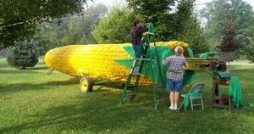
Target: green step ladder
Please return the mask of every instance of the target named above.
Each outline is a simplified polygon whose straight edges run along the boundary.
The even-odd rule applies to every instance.
[[[133,63],[129,74],[127,78],[127,80],[122,91],[122,94],[119,101],[119,105],[125,104],[124,103],[125,101],[127,96],[130,96],[130,101],[133,101],[137,93],[139,85],[140,77],[142,72],[143,66],[145,62],[149,62],[148,65],[150,65],[156,62],[159,70],[159,77],[162,78],[161,73],[160,64],[157,51],[155,42],[154,37],[154,32],[153,34],[154,29],[152,24],[150,22],[149,27],[150,29],[148,30],[149,32],[144,33],[142,41],[142,45],[144,45],[144,51],[145,55],[144,55],[139,58],[135,58],[133,61]],[[153,100],[154,108],[157,109],[158,105],[158,101],[156,93],[157,89],[157,83],[154,82],[156,81],[152,78],[153,83],[152,86]],[[148,57],[148,53],[150,50],[150,46],[151,42],[153,42],[155,53],[155,59],[150,59],[152,58]],[[131,85],[131,81],[133,77],[135,80],[133,85]],[[128,94],[127,91],[130,88],[132,88],[131,93]]]

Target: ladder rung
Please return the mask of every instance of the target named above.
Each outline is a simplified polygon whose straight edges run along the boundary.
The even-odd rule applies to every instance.
[[[136,58],[133,60],[144,61],[156,61],[149,58]]]
[[[203,104],[201,103],[199,104],[194,104],[191,106],[199,106]]]
[[[128,88],[134,88],[136,86],[134,85],[129,85]]]
[[[131,67],[134,68],[142,65],[138,64],[134,66]]]
[[[126,96],[134,96],[136,94],[126,94]]]
[[[131,73],[132,76],[140,76],[140,73]]]

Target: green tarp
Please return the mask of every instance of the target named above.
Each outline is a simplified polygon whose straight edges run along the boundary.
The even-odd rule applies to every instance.
[[[184,102],[183,107],[184,105],[184,109],[185,111],[188,107],[189,103],[189,98],[190,96],[195,97],[196,97],[200,96],[201,92],[201,90],[196,90],[194,89],[193,91],[187,94],[180,95],[183,97],[184,101],[183,104]]]
[[[229,86],[228,87],[228,92],[231,97],[232,95],[232,100],[235,107],[237,108],[241,108],[242,104],[242,91],[240,83],[239,78],[234,76],[235,77],[231,77]],[[180,95],[182,96],[184,100],[183,102],[184,110],[186,110],[188,108],[189,104],[189,97],[192,96],[199,96],[201,92],[196,90],[196,92],[194,89],[194,91],[187,94]]]
[[[151,46],[148,51],[147,53],[147,57],[156,60],[158,57],[159,65],[155,62],[157,61],[147,61],[145,62],[142,70],[142,74],[149,77],[152,80],[158,84],[159,84],[165,88],[166,86],[166,72],[168,67],[161,64],[162,62],[165,58],[174,54],[172,50],[169,47],[165,46],[156,46],[157,54],[158,54],[156,57],[155,47],[153,46]],[[189,83],[192,79],[195,73],[195,71],[186,71],[183,81],[183,86]],[[126,60],[122,59],[124,60],[117,60],[118,63],[127,67],[131,69],[133,60]],[[124,48],[133,58],[134,60],[134,52],[132,46],[128,46]],[[187,48],[188,53],[191,58],[193,55],[191,48]],[[161,75],[159,72],[159,67],[161,71]]]
[[[232,96],[232,100],[234,105],[236,108],[240,108],[242,105],[242,91],[240,83],[239,78],[234,76],[235,77],[231,77],[230,82],[229,89],[228,87],[229,92],[230,93],[228,94]]]
[[[201,53],[199,56],[199,58],[204,59],[206,59],[210,57],[215,57],[215,53],[213,52],[208,52],[204,53]]]

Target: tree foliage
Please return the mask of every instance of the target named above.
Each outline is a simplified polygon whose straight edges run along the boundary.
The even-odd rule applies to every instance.
[[[51,19],[60,17],[67,13],[74,13],[82,11],[83,7],[83,4],[88,0],[32,0],[0,0],[0,49],[4,48],[8,46],[13,45],[15,41],[23,40],[24,38],[34,34],[34,33],[36,29],[36,23],[44,21],[47,21]]]
[[[133,12],[126,8],[114,8],[108,15],[107,17],[100,21],[98,25],[97,25],[92,33],[93,37],[99,42],[97,43],[119,43],[128,42],[130,41],[129,32],[130,34],[130,29],[132,25],[132,21],[133,21],[135,17],[133,13]]]
[[[136,15],[140,16],[141,19],[142,17],[142,21],[146,23],[151,22],[156,26],[156,32],[158,41],[159,40],[163,40],[165,41],[169,39],[170,38],[174,38],[175,36],[176,38],[175,33],[177,33],[176,29],[173,29],[173,25],[176,24],[176,19],[175,15],[171,15],[168,11],[172,11],[171,6],[172,6],[176,3],[175,2],[174,0],[148,0],[150,1],[144,0],[127,0],[128,2],[129,7],[131,7]]]
[[[207,40],[206,42],[207,37],[205,37],[204,33],[204,29],[202,28],[201,27],[199,22],[196,16],[194,15],[192,15],[189,20],[184,22],[183,25],[183,30],[181,34],[179,34],[179,39],[184,41],[188,43],[192,49],[195,55],[209,51],[209,46],[207,44]]]
[[[203,30],[200,26],[200,24],[197,19],[195,14],[193,12],[193,4],[195,0],[154,0],[150,1],[142,0],[126,0],[129,2],[129,6],[133,8],[135,14],[138,14],[142,18],[144,22],[151,22],[155,24],[156,30],[157,40],[167,41],[170,40],[182,40],[188,42],[191,46],[195,53],[200,53],[206,51],[208,51],[208,47],[205,39],[203,35]],[[174,5],[176,8],[174,9]]]
[[[65,17],[60,19],[55,19],[50,22],[41,23],[36,26],[38,30],[33,37],[36,43],[36,47],[40,55],[44,55],[47,51],[53,48],[65,45],[74,44],[79,44],[96,43],[96,41],[91,34],[91,32],[95,26],[96,25],[97,25],[100,19],[104,16],[108,9],[104,6],[106,5],[99,4],[98,5],[92,6],[87,9],[81,13],[81,15],[77,14],[71,15],[65,15]]]
[[[204,35],[203,28],[202,29],[199,20],[198,21],[197,16],[193,11],[193,0],[183,0],[179,2],[178,11],[177,9],[176,16],[177,20],[176,25],[173,25],[173,29],[174,28],[176,32],[175,37],[176,35],[177,39],[182,40],[188,43],[192,49],[194,53],[194,54],[198,54],[209,51],[209,46],[207,45],[206,38]]]
[[[254,31],[252,24],[254,24],[254,20],[252,7],[248,4],[244,2],[242,1],[244,0],[214,0],[205,7],[201,12],[201,16],[202,18],[207,20],[207,23],[205,27],[205,35],[210,38],[207,38],[208,42],[211,47],[215,48],[222,42],[224,33],[224,29],[226,25],[226,21],[225,20],[227,12],[227,3],[231,3],[232,7],[232,15],[234,19],[233,23],[235,31],[235,38],[243,47],[243,48],[248,45],[248,37],[252,37]]]
[[[91,43],[96,43],[96,41],[91,34],[91,33],[94,28],[105,15],[107,12],[107,8],[105,5],[99,4],[97,5],[92,7],[83,12],[83,16],[75,16],[70,19],[67,27],[67,31],[65,34],[63,41],[64,44],[73,44],[80,43],[84,44]]]
[[[9,64],[10,65],[17,68],[24,69],[27,67],[33,67],[37,64],[38,60],[38,54],[34,45],[32,42],[25,40],[24,42],[18,43],[14,47],[9,55],[8,54],[7,60]]]
[[[185,41],[189,43],[193,49],[195,53],[200,53],[208,50],[203,34],[203,30],[200,25],[194,14],[193,16],[193,4],[194,0],[180,0],[178,3],[177,9],[172,12],[172,6],[176,2],[173,0],[153,0],[149,1],[143,0],[128,0],[129,7],[124,9],[116,8],[104,19],[98,25],[93,32],[94,36],[99,43],[106,43],[123,42],[130,41],[129,37],[127,36],[132,25],[134,18],[139,18],[142,23],[152,22],[155,26],[156,39],[159,41],[177,40],[181,40]]]
[[[234,20],[233,17],[234,19],[232,12],[232,8],[231,4],[228,4],[226,7],[226,11],[227,11],[225,15],[225,23],[223,35],[223,39],[219,46],[218,47],[221,52],[228,52],[239,51],[240,47],[240,44],[236,41],[235,36],[236,36],[234,24]]]
[[[43,55],[49,50],[59,45],[60,40],[59,39],[57,36],[56,30],[55,32],[53,28],[54,27],[51,27],[49,23],[40,23],[42,24],[38,24],[37,27],[38,31],[35,33],[33,37],[34,43],[39,55]]]

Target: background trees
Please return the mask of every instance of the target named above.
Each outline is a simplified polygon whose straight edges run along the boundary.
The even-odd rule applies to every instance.
[[[156,39],[159,41],[180,40],[186,41],[193,47],[194,51],[198,53],[208,51],[208,47],[203,36],[203,30],[200,26],[195,14],[193,14],[193,0],[183,0],[179,1],[176,9],[173,9],[173,7],[177,2],[173,0],[154,0],[150,1],[142,0],[127,0],[129,6],[125,8],[115,8],[109,13],[107,17],[100,22],[93,32],[93,35],[99,43],[130,42],[128,35],[134,18],[138,18],[144,23],[152,22],[155,26]]]
[[[240,45],[236,39],[236,35],[234,22],[233,9],[231,3],[226,3],[226,7],[225,20],[224,18],[225,24],[223,34],[223,38],[221,43],[216,47],[218,47],[220,52],[221,52],[221,56],[224,60],[228,61],[232,61],[239,58],[239,54],[241,46]]]
[[[175,24],[175,20],[174,15],[170,15],[170,13],[168,12],[172,11],[172,7],[171,6],[175,5],[175,0],[149,0],[151,1],[143,0],[127,0],[128,4],[129,7],[132,8],[134,13],[142,19],[142,21],[146,23],[151,22],[156,26],[157,39],[160,40],[164,40],[164,41],[169,39],[169,37],[174,38],[175,38],[174,34],[178,32],[172,29],[173,26],[171,25]]]
[[[83,4],[86,3],[86,0],[39,0],[41,1],[35,0],[21,0],[23,1],[17,0],[0,0],[0,50],[8,46],[14,45],[14,42],[22,40],[26,37],[35,33],[36,27],[36,23],[44,21],[47,21],[51,19],[60,17],[67,13],[74,13],[82,11],[83,8]]]
[[[210,38],[207,38],[209,46],[211,46],[214,50],[222,41],[225,34],[225,27],[231,28],[231,32],[233,29],[235,32],[235,40],[239,42],[241,44],[243,53],[246,49],[246,45],[247,47],[250,42],[248,37],[253,37],[254,30],[252,24],[254,23],[253,10],[251,6],[241,0],[213,0],[211,3],[207,4],[205,8],[201,11],[201,17],[207,21],[207,22],[204,28],[205,30],[205,35]],[[231,24],[229,24],[226,20],[226,16],[228,13],[228,9],[227,7],[229,3],[231,6],[231,15],[233,19]],[[233,26],[228,26],[228,25],[232,25]],[[239,48],[234,48],[237,49]]]
[[[82,0],[46,1],[47,0],[29,2],[26,0],[21,2],[17,1],[6,1],[0,0],[1,7],[0,20],[0,49],[11,46],[16,42],[21,42],[27,37],[32,38],[40,55],[45,54],[48,50],[59,46],[73,44],[119,43],[124,42],[130,42],[129,31],[134,18],[138,18],[144,23],[152,22],[155,26],[156,40],[158,41],[181,40],[189,43],[195,54],[206,52],[210,50],[214,50],[229,51],[229,49],[223,50],[223,48],[232,48],[239,51],[242,55],[250,55],[246,57],[251,59],[252,48],[252,41],[254,30],[254,14],[251,6],[241,0],[214,0],[208,4],[201,12],[201,16],[194,13],[194,0],[126,0],[128,7],[118,6],[114,6],[108,13],[106,5],[97,5],[90,7],[85,7],[87,10],[82,10],[86,0]],[[226,20],[227,5],[230,1],[232,19],[230,22]],[[237,47],[233,47],[232,41],[234,41]],[[59,1],[63,6],[58,7]],[[240,50],[238,46],[242,46]],[[201,22],[199,17],[201,17]]]
[[[104,17],[107,12],[107,7],[106,9],[105,5],[100,4],[98,5],[92,6],[83,11],[79,14],[69,15],[65,15],[64,17],[57,19],[55,19],[50,22],[41,23],[37,25],[38,32],[37,30],[33,37],[36,42],[36,46],[38,50],[40,55],[44,55],[47,51],[53,48],[60,46],[74,44],[78,44],[97,43],[93,36],[92,36],[91,32],[95,26],[99,23],[100,19]]]
[[[120,8],[114,8],[108,15],[107,17],[100,21],[101,22],[97,25],[92,33],[94,37],[98,42],[99,43],[119,43],[130,42],[130,36],[129,38],[130,29],[132,25],[132,21],[133,21],[135,17],[133,12],[126,8],[118,9]]]

